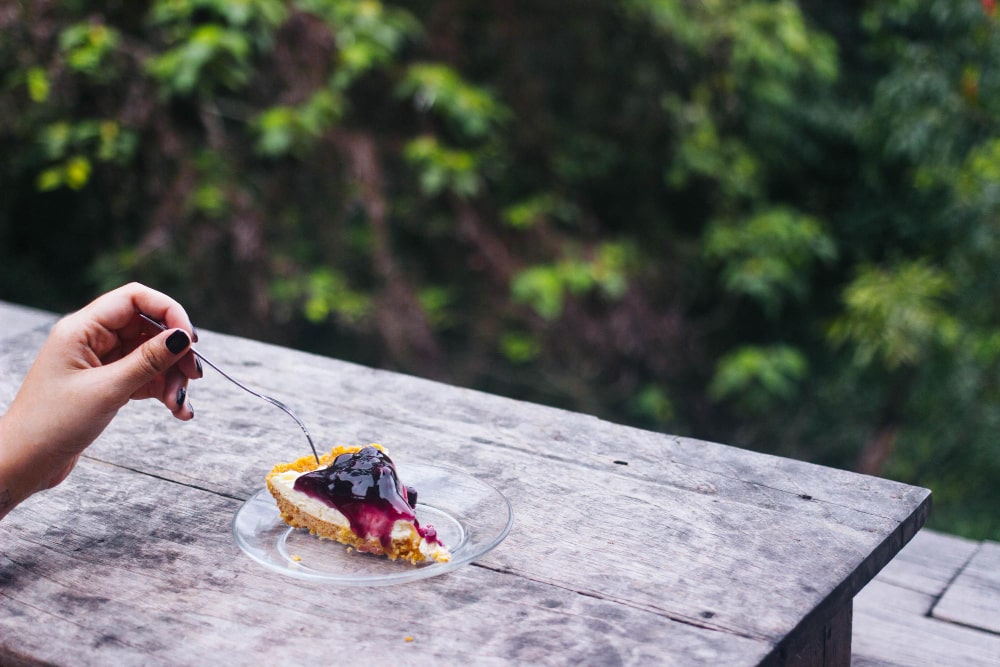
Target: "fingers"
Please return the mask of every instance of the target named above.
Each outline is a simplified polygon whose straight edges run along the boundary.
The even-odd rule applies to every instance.
[[[194,412],[188,393],[188,380],[200,378],[202,373],[200,363],[189,347],[187,353],[181,353],[177,361],[165,371],[158,374],[138,388],[131,397],[135,399],[153,398],[162,402],[175,417],[185,421],[193,418]],[[140,353],[139,348],[133,354]],[[127,356],[123,361],[129,361]]]
[[[138,283],[130,283],[98,298],[76,314],[90,330],[88,339],[108,373],[112,374],[114,386],[125,396],[137,399],[154,398],[160,400],[178,419],[187,420],[194,416],[187,394],[188,380],[201,378],[204,370],[189,345],[197,335],[184,308],[169,296]],[[140,312],[168,327],[167,331],[160,332],[154,325],[139,317]]]
[[[203,378],[204,372],[202,363],[192,351],[187,354],[176,364],[176,368],[187,378],[193,380]]]
[[[185,310],[177,301],[158,291],[138,283],[131,283],[100,296],[82,310],[95,321],[110,330],[117,331],[130,327],[134,328],[133,336],[143,329],[137,326],[140,321],[136,316],[136,312],[142,312],[163,323],[169,328],[185,330],[191,337],[195,337],[194,328]]]
[[[202,362],[190,351],[167,372],[163,386],[163,391],[158,397],[176,418],[186,421],[193,418],[194,412],[188,392],[188,379],[197,379],[203,376]]]
[[[188,395],[188,379],[178,372],[172,371],[164,384],[163,396],[158,397],[175,417],[185,421],[191,419],[194,415]]]
[[[178,378],[184,378],[183,373],[173,367],[188,353],[190,346],[190,336],[182,329],[173,329],[161,333],[140,345],[116,362],[104,367],[110,373],[114,375],[113,380],[122,390],[127,397],[137,393],[145,386],[155,381],[158,377],[163,376],[163,386],[165,390],[173,386],[175,392],[178,388]],[[158,396],[163,400],[164,396]]]

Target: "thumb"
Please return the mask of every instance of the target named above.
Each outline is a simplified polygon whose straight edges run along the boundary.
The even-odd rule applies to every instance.
[[[170,331],[165,331],[145,342],[110,367],[116,369],[118,386],[127,390],[127,394],[133,393],[158,376],[165,372],[182,357],[189,348],[191,342],[188,334],[180,328]]]

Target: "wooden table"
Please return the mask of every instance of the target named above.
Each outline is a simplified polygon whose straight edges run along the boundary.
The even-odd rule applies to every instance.
[[[246,557],[231,537],[231,519],[274,463],[304,454],[305,442],[294,423],[273,408],[241,392],[210,370],[190,388],[197,418],[181,424],[149,401],[128,406],[60,488],[30,498],[0,523],[0,664],[120,665],[177,664],[221,665],[366,663],[441,664],[849,664],[852,599],[922,526],[930,507],[929,490],[720,445],[614,425],[588,416],[530,404],[210,332],[201,332],[200,350],[244,382],[293,406],[324,445],[381,441],[405,471],[405,462],[445,462],[501,489],[514,507],[514,526],[506,540],[480,560],[445,575],[399,586],[354,588],[312,584],[276,574]],[[0,303],[0,410],[8,404],[55,317]]]

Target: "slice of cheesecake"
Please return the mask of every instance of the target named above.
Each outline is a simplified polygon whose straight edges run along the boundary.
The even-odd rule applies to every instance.
[[[276,465],[266,477],[266,486],[276,501],[283,520],[293,527],[308,529],[312,534],[346,544],[360,551],[418,563],[426,561],[444,562],[450,560],[450,551],[441,543],[432,525],[421,526],[415,517],[416,491],[400,483],[395,466],[382,445],[341,446],[320,457],[319,465],[312,456]]]

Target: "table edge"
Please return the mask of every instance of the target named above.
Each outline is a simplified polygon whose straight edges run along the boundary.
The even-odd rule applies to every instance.
[[[803,617],[797,625],[779,641],[760,664],[763,667],[786,664],[795,645],[813,629],[820,629],[847,605],[853,606],[853,599],[902,550],[925,525],[932,508],[932,491],[923,487],[924,495],[920,503],[859,565],[850,576],[846,577],[827,597],[824,601]]]

